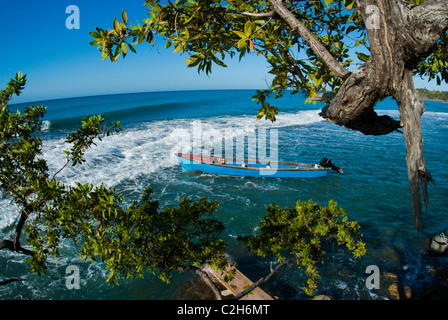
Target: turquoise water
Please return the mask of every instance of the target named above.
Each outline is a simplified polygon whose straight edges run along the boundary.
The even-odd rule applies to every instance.
[[[110,121],[121,120],[124,131],[105,139],[86,154],[87,162],[80,167],[67,169],[59,176],[62,181],[69,184],[75,181],[97,185],[102,182],[122,193],[126,201],[137,199],[147,185],[151,185],[162,205],[176,205],[183,196],[197,199],[203,196],[221,203],[216,217],[226,224],[224,238],[229,244],[229,254],[243,273],[253,280],[269,273],[271,260],[260,260],[252,255],[236,240],[236,236],[255,233],[267,205],[275,203],[282,207],[293,206],[296,201],[312,199],[325,205],[331,198],[347,211],[349,218],[359,220],[368,252],[362,259],[354,260],[344,251],[337,248],[327,248],[327,258],[320,266],[322,280],[319,284],[319,293],[332,295],[335,299],[388,299],[387,287],[392,283],[383,281],[380,289],[366,289],[366,266],[377,265],[383,275],[390,273],[397,274],[400,286],[409,286],[415,294],[422,294],[436,285],[426,270],[446,268],[447,258],[436,258],[427,254],[428,239],[442,231],[448,232],[448,162],[445,157],[448,146],[448,104],[426,100],[427,111],[422,117],[425,159],[436,185],[429,184],[430,207],[424,214],[423,235],[414,231],[406,168],[404,138],[399,132],[384,136],[367,136],[338,126],[319,117],[321,105],[305,104],[300,96],[288,96],[273,103],[281,109],[277,122],[254,121],[259,105],[252,101],[255,90],[232,91],[188,91],[127,94],[65,99],[33,103],[48,106],[43,134],[44,154],[53,172],[64,164],[65,134],[77,126],[83,116],[100,113]],[[119,287],[106,284],[107,272],[101,263],[90,263],[77,259],[77,249],[67,242],[62,249],[64,254],[41,278],[29,273],[23,256],[5,251],[0,252],[0,279],[12,277],[26,277],[28,281],[0,287],[0,299],[184,299],[199,298],[196,278],[190,274],[175,276],[171,285],[164,284],[150,273],[143,279],[123,281]],[[174,152],[187,152],[191,149],[209,151],[220,145],[227,151],[235,148],[237,140],[246,137],[258,137],[258,142],[268,140],[268,146],[273,146],[273,133],[278,135],[278,160],[316,163],[324,157],[331,158],[334,164],[344,168],[344,174],[331,174],[324,178],[312,179],[293,179],[229,177],[189,173],[182,170],[174,156]],[[306,285],[302,271],[292,267],[279,274],[262,288],[281,299],[307,299],[301,288]],[[10,237],[13,232],[12,224],[17,215],[13,204],[3,196],[0,200],[0,237]],[[65,287],[66,269],[71,264],[80,268],[81,286],[80,290],[70,290]],[[398,118],[397,106],[393,100],[387,99],[377,105],[376,112]],[[190,141],[199,127],[202,134],[202,140]],[[249,139],[245,144],[247,154],[256,150]]]

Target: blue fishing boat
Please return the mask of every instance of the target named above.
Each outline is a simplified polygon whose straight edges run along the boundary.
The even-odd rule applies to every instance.
[[[239,176],[258,177],[291,178],[314,178],[326,176],[331,166],[325,167],[319,164],[287,162],[241,159],[226,159],[222,157],[218,157],[211,155],[187,154],[177,153],[176,155],[183,169],[187,171],[194,171],[222,175]],[[328,164],[332,165],[330,159],[324,158]],[[337,168],[340,173],[343,169]]]

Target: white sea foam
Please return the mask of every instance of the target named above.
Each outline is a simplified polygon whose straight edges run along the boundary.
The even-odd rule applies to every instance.
[[[11,199],[5,198],[0,200],[0,232],[13,224],[17,217],[18,213],[19,212],[17,207]],[[5,234],[2,235],[5,236]]]
[[[47,131],[49,130],[51,126],[51,122],[49,120],[45,120],[43,121],[42,122],[42,126],[41,131]]]
[[[155,173],[166,168],[174,167],[178,165],[177,159],[173,156],[174,152],[190,152],[193,146],[190,142],[194,122],[200,121],[202,132],[202,138],[198,147],[209,150],[215,146],[219,138],[223,136],[228,140],[249,135],[262,128],[270,129],[311,124],[324,120],[318,115],[319,110],[311,110],[292,113],[279,114],[275,123],[266,120],[255,121],[254,115],[246,116],[224,116],[200,119],[186,119],[160,120],[143,123],[114,135],[104,138],[86,152],[85,158],[86,162],[76,167],[68,166],[57,175],[58,180],[72,186],[75,182],[90,183],[97,187],[101,182],[110,187],[116,186],[125,181],[133,181]],[[64,138],[46,140],[43,144],[43,158],[47,160],[50,172],[52,175],[63,167],[66,161],[63,150],[69,148]],[[10,199],[0,199],[0,230],[4,230],[15,222],[18,210]]]
[[[125,180],[132,180],[179,164],[174,156],[174,152],[191,152],[192,148],[202,148],[209,151],[224,137],[227,141],[238,137],[250,135],[260,129],[269,129],[310,124],[324,120],[318,114],[318,109],[278,115],[277,121],[273,123],[265,120],[255,121],[254,116],[225,116],[201,119],[182,119],[151,121],[123,131],[118,134],[105,138],[95,146],[88,150],[85,157],[86,161],[83,165],[75,167],[68,167],[58,175],[59,180],[69,184],[75,181],[95,184],[102,182],[108,186],[114,186]],[[49,145],[45,145],[43,151],[44,157],[48,162],[51,171],[55,172],[65,164],[65,157],[62,150],[69,148],[62,138],[58,140],[52,140]],[[194,139],[194,124],[200,124],[201,133],[201,139]]]

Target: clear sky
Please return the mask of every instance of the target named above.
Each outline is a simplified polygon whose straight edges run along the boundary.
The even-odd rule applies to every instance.
[[[137,54],[130,52],[124,60],[120,58],[115,64],[108,59],[103,61],[97,48],[88,44],[93,38],[88,34],[97,27],[111,28],[114,16],[120,17],[122,10],[126,10],[129,20],[133,22],[146,18],[147,13],[143,0],[31,0],[14,1],[0,0],[0,25],[2,32],[0,56],[0,86],[3,90],[6,83],[20,70],[27,75],[27,85],[20,98],[15,98],[13,102],[27,102],[60,98],[118,93],[176,90],[207,89],[266,88],[270,78],[267,74],[267,64],[262,57],[250,57],[239,62],[237,58],[231,61],[226,61],[228,68],[215,67],[210,75],[198,74],[195,68],[187,69],[184,62],[188,56],[172,53],[173,48],[165,49],[163,41],[156,47],[144,44],[136,46]],[[76,5],[79,9],[80,29],[68,29],[65,22],[70,16],[65,9],[71,5]],[[448,90],[447,86],[436,87],[434,83],[430,83],[416,79],[416,86],[439,90]]]

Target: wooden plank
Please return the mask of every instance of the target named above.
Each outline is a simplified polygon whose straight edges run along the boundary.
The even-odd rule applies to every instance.
[[[234,278],[230,281],[226,282],[224,279],[225,273],[218,270],[213,269],[210,265],[206,265],[203,270],[216,279],[230,291],[234,296],[241,292],[249,286],[254,283],[249,279],[241,272],[233,266],[228,265],[226,268],[227,273],[228,272],[235,268],[235,273]],[[260,288],[258,287],[251,293],[241,298],[241,300],[275,300]]]

